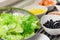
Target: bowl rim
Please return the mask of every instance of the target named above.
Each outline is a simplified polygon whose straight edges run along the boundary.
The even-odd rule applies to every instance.
[[[49,13],[48,14],[48,15],[52,15],[53,12],[53,15],[58,15],[59,17],[60,13],[59,15],[60,11],[54,11]]]

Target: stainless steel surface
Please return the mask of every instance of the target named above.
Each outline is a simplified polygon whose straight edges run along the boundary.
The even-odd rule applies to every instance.
[[[2,2],[0,2],[0,7],[2,7],[12,4],[23,0],[6,0]]]
[[[26,7],[27,6],[31,5],[36,1],[34,0],[25,0],[22,2],[17,3],[19,4],[13,5],[13,7],[22,8]]]

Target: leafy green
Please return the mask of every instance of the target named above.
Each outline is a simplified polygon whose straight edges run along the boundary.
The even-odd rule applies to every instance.
[[[35,29],[39,29],[40,28],[38,24],[37,24],[39,20],[34,16],[32,15],[28,15],[24,16],[26,15],[22,15],[18,14],[20,15],[15,15],[11,13],[9,13],[3,12],[0,16],[0,37],[4,40],[20,40],[24,38],[28,38],[35,34]]]

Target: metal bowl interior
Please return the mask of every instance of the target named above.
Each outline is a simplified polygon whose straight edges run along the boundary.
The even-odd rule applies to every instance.
[[[23,9],[11,7],[3,7],[5,8],[0,8],[0,16],[2,12],[5,12],[15,14],[13,13],[21,14],[25,16],[27,15],[31,15],[36,16],[34,17],[38,19],[36,20],[39,20],[38,17],[27,11]],[[35,33],[38,33],[39,31],[39,29],[34,30],[37,31]],[[24,38],[26,39],[30,38],[29,36],[28,38]],[[32,35],[34,36],[36,34]],[[39,22],[39,24],[40,24],[40,23]],[[31,35],[31,37],[32,37],[32,36]]]

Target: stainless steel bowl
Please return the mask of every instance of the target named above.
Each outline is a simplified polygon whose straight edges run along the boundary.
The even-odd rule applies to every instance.
[[[39,24],[40,24],[38,18],[38,17],[27,11],[23,9],[10,7],[3,7],[5,8],[0,8],[0,14],[4,11],[5,12],[12,13],[12,14],[16,13],[24,15],[32,15],[36,18],[37,18]],[[32,37],[37,34],[40,30],[38,28],[35,33],[35,34],[30,37],[24,39],[28,39]]]

